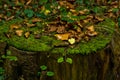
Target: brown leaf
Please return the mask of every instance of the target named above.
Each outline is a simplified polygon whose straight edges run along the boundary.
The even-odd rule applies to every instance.
[[[96,32],[88,32],[88,36],[92,36],[91,37],[98,35],[98,33]]]
[[[87,9],[85,9],[78,12],[82,15],[83,15],[87,13],[88,12],[90,11]]]
[[[60,40],[68,40],[68,39],[70,35],[70,33],[67,33],[63,34],[55,34],[55,37]]]
[[[53,32],[57,30],[57,27],[55,26],[48,26],[48,30],[51,32]]]
[[[22,36],[23,32],[23,30],[16,30],[15,32],[17,36]]]
[[[39,34],[35,34],[34,37],[36,39],[40,39],[41,35]]]
[[[71,9],[69,10],[73,13],[74,13],[78,12],[74,9]]]
[[[66,26],[61,26],[57,27],[57,32],[60,33],[65,33],[66,32],[65,27]]]
[[[103,21],[104,19],[104,18],[97,16],[94,17],[99,21]]]
[[[78,27],[77,30],[78,33],[81,33],[82,31],[80,27]]]
[[[33,24],[35,22],[40,22],[42,20],[39,18],[33,18],[32,20]]]
[[[81,21],[77,21],[77,25],[82,28],[83,28],[83,25],[79,22]]]
[[[24,34],[27,39],[30,35],[30,32],[27,32]]]
[[[92,20],[88,18],[89,19],[84,19],[83,21],[84,23],[88,23]]]
[[[87,18],[92,19],[94,18],[93,15],[87,15]]]
[[[33,1],[31,0],[27,0],[26,6],[27,5],[28,5]]]
[[[12,19],[16,16],[12,16],[5,19],[7,20],[7,21]]]
[[[27,27],[33,27],[37,24],[34,24],[26,23]]]
[[[11,25],[10,26],[10,30],[17,29],[18,29],[22,26],[19,24],[13,24]]]
[[[91,32],[95,31],[94,28],[94,26],[92,25],[88,27],[87,26],[87,30],[89,30]]]
[[[90,38],[87,36],[86,36],[83,38],[87,41],[89,41]]]
[[[75,6],[70,3],[66,1],[59,1],[57,2],[61,5],[59,6],[63,6],[67,8],[73,9],[74,7]]]

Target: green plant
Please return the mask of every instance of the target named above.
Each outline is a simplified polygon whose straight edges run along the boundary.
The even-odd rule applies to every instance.
[[[72,64],[73,61],[71,60],[73,59],[68,57],[64,59],[64,57],[59,57],[57,60],[58,63],[61,63],[65,61],[66,62],[70,64]]]
[[[7,50],[7,51],[6,55],[2,55],[2,58],[5,59],[9,59],[11,61],[17,61],[17,57],[15,56],[10,55],[12,54],[10,50]]]
[[[4,80],[4,75],[5,69],[4,71],[3,67],[0,67],[0,80]]]
[[[29,18],[33,17],[34,13],[35,12],[31,9],[25,9],[24,12],[25,15]]]
[[[40,65],[40,71],[38,71],[38,76],[40,77],[44,75],[50,76],[48,77],[54,76],[54,72],[50,71],[47,70],[47,66],[46,65],[42,65],[41,67]]]

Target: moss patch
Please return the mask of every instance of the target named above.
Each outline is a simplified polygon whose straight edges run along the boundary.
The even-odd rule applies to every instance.
[[[21,22],[22,20],[20,19],[14,20],[7,22],[6,22],[2,25],[0,27],[0,42],[6,41],[9,45],[13,46],[19,49],[30,51],[43,51],[53,53],[65,53],[65,52],[69,54],[76,54],[74,53],[79,54],[77,53],[83,54],[87,54],[93,52],[94,52],[105,47],[110,41],[112,37],[112,35],[114,32],[114,28],[115,24],[112,20],[108,18],[109,19],[104,19],[106,20],[102,22],[95,26],[98,26],[96,27],[99,32],[99,35],[96,37],[91,38],[91,40],[87,42],[85,41],[84,40],[79,43],[73,44],[75,45],[71,45],[65,46],[57,47],[54,45],[62,43],[62,41],[58,40],[55,38],[51,36],[45,36],[45,35],[40,37],[40,39],[35,39],[33,35],[30,35],[30,37],[26,39],[24,36],[18,37],[20,36],[15,35],[10,38],[8,38],[4,35],[9,31],[9,28],[10,24],[17,23]]]

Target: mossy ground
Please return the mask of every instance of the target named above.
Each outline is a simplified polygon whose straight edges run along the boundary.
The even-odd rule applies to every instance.
[[[94,52],[105,47],[110,41],[112,37],[114,30],[115,23],[110,19],[105,19],[105,21],[101,22],[97,25],[96,24],[97,28],[98,29],[95,29],[99,31],[99,35],[90,39],[92,40],[87,41],[89,42],[83,40],[83,41],[80,42],[73,45],[57,47],[55,45],[60,43],[63,41],[58,40],[55,38],[51,36],[41,36],[40,39],[35,39],[33,35],[29,35],[31,36],[28,38],[23,37],[25,36],[18,37],[20,36],[15,35],[10,38],[7,38],[5,35],[5,33],[7,33],[9,29],[9,26],[14,23],[18,23],[22,21],[21,19],[16,19],[8,22],[6,22],[1,25],[0,26],[0,42],[4,41],[8,43],[8,45],[10,45],[16,47],[16,48],[28,51],[38,51],[54,53],[63,53],[76,54],[74,53],[87,54],[93,52]]]

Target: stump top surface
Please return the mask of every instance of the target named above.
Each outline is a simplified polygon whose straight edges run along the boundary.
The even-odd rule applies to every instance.
[[[34,34],[32,34],[32,31],[37,30],[34,28],[33,28],[30,30],[24,30],[24,28],[21,28],[25,31],[22,33],[25,33],[29,31],[31,35],[27,38],[24,36],[26,35],[18,36],[13,32],[10,31],[10,25],[13,24],[18,24],[23,21],[21,20],[14,20],[6,22],[2,25],[0,26],[0,30],[1,32],[0,33],[1,37],[0,35],[0,40],[1,42],[5,41],[10,45],[22,50],[31,51],[38,51],[54,53],[68,53],[72,54],[77,53],[85,54],[86,52],[86,54],[97,51],[97,50],[105,47],[110,41],[112,37],[113,31],[114,33],[114,28],[115,24],[114,23],[111,19],[107,18],[107,19],[104,20],[106,21],[100,22],[97,26],[96,24],[97,28],[98,29],[95,29],[99,31],[98,36],[92,38],[88,41],[85,41],[83,40],[79,42],[72,45],[71,46],[68,42],[56,39],[56,38],[50,35],[43,34],[39,39],[35,39],[34,36]],[[39,29],[37,27],[38,31]]]

